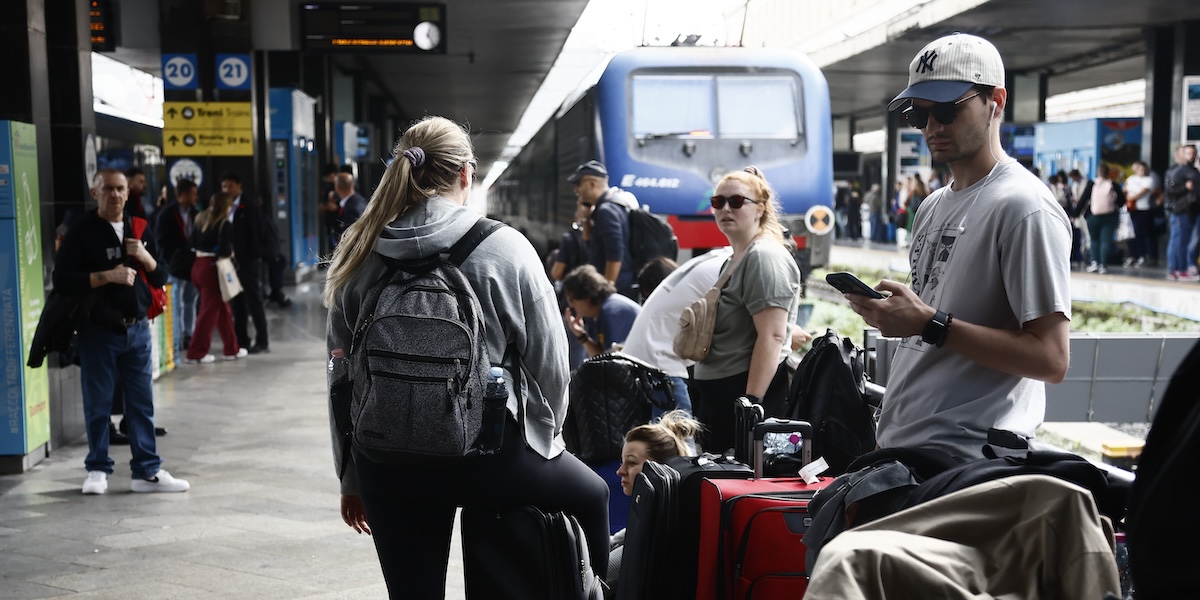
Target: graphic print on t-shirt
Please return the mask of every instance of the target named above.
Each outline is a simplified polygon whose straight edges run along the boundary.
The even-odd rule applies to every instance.
[[[961,233],[959,228],[949,223],[942,223],[931,227],[917,236],[913,243],[911,263],[912,275],[912,290],[925,302],[931,306],[939,307],[938,299],[947,284],[946,277],[956,243]],[[905,339],[901,344],[902,347],[923,350],[925,345],[919,334]]]

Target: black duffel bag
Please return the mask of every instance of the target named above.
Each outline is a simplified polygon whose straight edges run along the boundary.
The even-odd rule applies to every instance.
[[[610,352],[593,357],[583,362],[573,375],[569,386],[569,407],[564,426],[563,435],[567,450],[586,463],[595,465],[620,458],[626,433],[632,428],[650,422],[652,404],[665,411],[674,409],[673,382],[665,373],[630,356],[617,352]],[[664,403],[654,392],[661,390],[668,402]]]

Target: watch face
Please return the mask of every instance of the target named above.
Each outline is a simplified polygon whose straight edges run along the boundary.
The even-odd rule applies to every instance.
[[[428,22],[421,22],[415,27],[413,36],[415,45],[423,50],[431,50],[437,47],[440,42],[440,30],[434,23]]]

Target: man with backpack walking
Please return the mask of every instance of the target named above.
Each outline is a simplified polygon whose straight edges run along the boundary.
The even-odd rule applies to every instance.
[[[908,87],[890,103],[891,110],[903,108],[904,117],[925,136],[934,161],[949,165],[953,183],[928,196],[915,220],[910,251],[911,286],[885,280],[875,287],[889,296],[875,300],[859,294],[846,294],[854,310],[885,336],[904,338],[894,358],[876,436],[880,447],[933,448],[961,458],[980,458],[991,427],[1031,437],[1045,415],[1045,382],[1056,383],[1064,378],[1069,362],[1071,228],[1066,215],[1046,186],[1003,151],[998,133],[1007,98],[1003,61],[993,44],[976,36],[955,33],[928,44],[911,62]]]
[[[630,242],[631,235],[630,212],[639,209],[637,198],[631,193],[608,185],[608,171],[600,161],[591,160],[580,165],[567,181],[574,184],[574,191],[583,214],[590,214],[591,234],[589,242],[590,262],[605,278],[616,286],[619,293],[635,301],[638,297],[635,278],[635,269]]]

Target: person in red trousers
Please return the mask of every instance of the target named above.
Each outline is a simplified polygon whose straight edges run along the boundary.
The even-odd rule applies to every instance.
[[[213,194],[207,208],[196,217],[192,247],[196,257],[191,274],[192,281],[199,291],[201,302],[195,328],[184,362],[190,364],[203,364],[215,362],[215,357],[209,353],[214,325],[218,330],[224,345],[224,360],[234,360],[247,356],[247,349],[239,347],[234,328],[229,304],[222,298],[216,265],[217,258],[230,258],[233,252],[233,227],[230,218],[233,196],[223,193]]]

